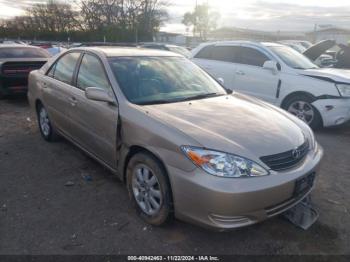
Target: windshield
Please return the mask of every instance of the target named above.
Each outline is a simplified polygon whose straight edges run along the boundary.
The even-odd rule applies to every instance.
[[[169,46],[168,48],[170,52],[171,51],[177,53],[186,57],[189,58],[191,54],[186,48],[173,46]]]
[[[316,65],[310,60],[305,56],[301,54],[292,48],[287,46],[269,46],[268,48],[274,52],[281,60],[289,66],[295,69],[314,69],[319,67]]]
[[[130,102],[141,105],[163,103],[168,103],[177,102],[195,99],[200,99],[213,96],[226,95],[225,89],[197,66],[185,58],[181,57],[121,57],[110,59],[110,65],[122,91]]]
[[[49,58],[50,54],[45,50],[39,48],[35,48],[15,47],[10,47],[8,48],[0,48],[0,58]]]

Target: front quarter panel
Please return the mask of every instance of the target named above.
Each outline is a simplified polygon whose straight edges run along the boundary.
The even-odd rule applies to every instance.
[[[159,120],[153,117],[151,113],[139,106],[127,103],[120,105],[121,127],[121,139],[124,153],[122,153],[122,160],[131,147],[135,146],[143,148],[149,151],[162,161],[165,167],[170,166],[176,167],[188,173],[196,168],[185,156],[181,149],[181,145],[188,145],[201,146],[198,142],[194,140],[175,128],[171,127]],[[119,165],[119,174],[123,174],[124,165]]]
[[[277,105],[281,106],[286,97],[294,93],[300,92],[307,93],[311,95],[316,98],[326,95],[331,96],[339,96],[339,92],[336,88],[334,83],[314,78],[307,76],[301,75],[297,73],[286,73],[282,72],[280,77],[282,82],[278,101]]]

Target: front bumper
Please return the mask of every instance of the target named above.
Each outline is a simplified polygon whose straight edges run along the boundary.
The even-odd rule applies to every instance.
[[[312,103],[317,109],[320,113],[322,118],[324,127],[334,126],[336,125],[340,125],[350,120],[350,99],[348,98],[341,98],[339,99],[319,99]]]
[[[175,212],[175,216],[180,219],[207,227],[222,230],[247,226],[277,215],[294,206],[310,193],[312,188],[300,196],[294,196],[295,182],[300,178],[317,171],[318,165],[323,155],[323,149],[318,145],[315,151],[310,152],[299,166],[287,171],[279,172],[271,171],[270,175],[264,177],[246,178],[221,178],[210,175],[200,169],[196,168],[193,172],[187,173],[175,167],[167,166],[172,187]]]

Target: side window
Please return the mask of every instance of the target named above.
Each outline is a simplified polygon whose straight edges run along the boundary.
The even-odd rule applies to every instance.
[[[84,90],[88,87],[97,87],[109,90],[110,89],[110,85],[107,77],[105,73],[104,68],[99,59],[93,55],[85,54],[82,60],[79,70],[77,80],[77,87],[83,90]]]
[[[56,63],[50,70],[48,73],[48,75],[60,81],[64,82],[68,84],[71,84],[72,79],[77,62],[80,56],[80,53],[75,52],[73,53],[69,53],[60,58]]]
[[[53,78],[54,77],[54,73],[56,68],[57,63],[55,63],[51,68],[47,74],[48,76]]]
[[[238,47],[234,46],[214,46],[212,52],[212,60],[222,61],[227,62],[232,62],[234,63],[238,61],[236,61],[237,51],[236,51]]]
[[[211,58],[212,56],[212,52],[213,46],[207,46],[203,48],[195,55],[194,59],[195,58],[204,59],[213,59]]]
[[[255,66],[262,67],[265,62],[269,60],[270,60],[266,55],[255,49],[247,47],[239,47],[239,51],[238,52],[239,56],[238,63]]]

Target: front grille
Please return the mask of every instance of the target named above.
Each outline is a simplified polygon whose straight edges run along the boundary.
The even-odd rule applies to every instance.
[[[309,150],[309,143],[307,140],[304,144],[295,149],[285,152],[273,155],[261,157],[261,161],[265,163],[267,166],[273,170],[277,171],[291,168],[296,165],[300,163],[305,157],[307,154]]]

